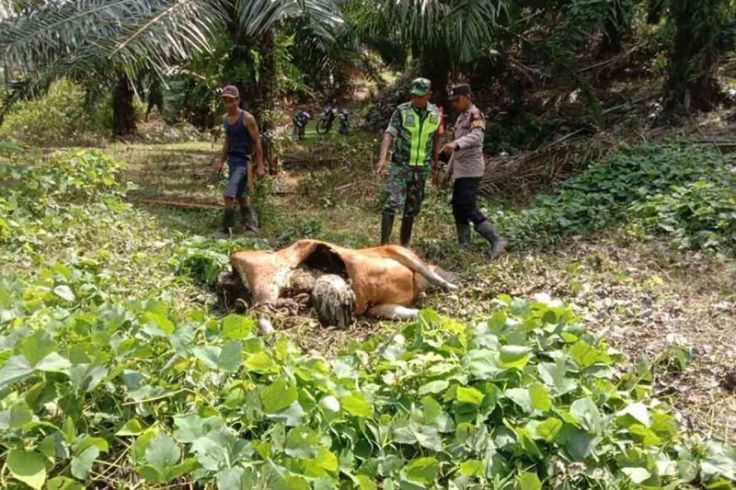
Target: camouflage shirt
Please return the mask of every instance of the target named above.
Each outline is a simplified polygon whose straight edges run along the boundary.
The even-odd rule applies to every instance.
[[[432,170],[430,164],[433,158],[434,138],[441,121],[441,115],[438,108],[430,103],[424,111],[414,107],[410,101],[398,106],[392,115],[386,131],[395,138],[392,156],[392,164],[398,166],[424,166],[428,172]]]

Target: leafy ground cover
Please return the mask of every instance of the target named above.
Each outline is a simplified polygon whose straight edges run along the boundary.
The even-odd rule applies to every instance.
[[[733,450],[696,430],[705,427],[722,439],[730,439],[729,418],[708,419],[699,410],[717,401],[724,409],[734,402],[719,372],[711,373],[716,386],[703,385],[703,370],[721,370],[734,360],[727,343],[713,335],[736,317],[733,262],[725,257],[673,251],[664,243],[631,244],[627,234],[596,240],[576,240],[554,252],[515,253],[494,264],[485,264],[479,247],[463,253],[452,248],[452,226],[444,193],[432,190],[418,228],[417,248],[434,261],[467,277],[460,295],[431,295],[424,302],[445,316],[426,310],[418,322],[396,326],[361,323],[353,332],[326,332],[310,320],[276,319],[280,332],[272,337],[256,337],[251,318],[219,314],[206,287],[234,248],[280,246],[296,237],[314,236],[356,246],[374,243],[378,184],[370,174],[370,137],[358,136],[333,147],[332,162],[321,163],[327,149],[321,141],[306,143],[282,178],[268,185],[266,228],[261,235],[220,242],[208,237],[219,216],[216,210],[183,211],[124,203],[120,176],[144,169],[157,147],[134,145],[109,151],[132,161],[129,171],[101,152],[72,151],[46,159],[9,145],[3,146],[0,257],[4,264],[0,289],[0,441],[5,461],[2,485],[78,489],[82,485],[148,487],[197,481],[223,488],[430,488],[537,488],[561,485],[571,488],[700,487],[727,488],[736,473]],[[205,164],[206,143],[182,146],[157,185],[167,190],[194,185],[182,170]],[[521,301],[543,291],[566,299],[567,305],[544,298]],[[689,401],[690,392],[721,397]],[[154,179],[135,179],[141,193]],[[639,354],[649,354],[651,362],[635,362]],[[689,337],[667,341],[667,334]]]
[[[679,142],[668,144],[648,144],[624,148],[592,166],[585,172],[564,182],[557,193],[538,197],[529,208],[516,213],[505,211],[497,213],[496,219],[515,243],[525,245],[558,243],[571,235],[585,234],[606,229],[624,220],[631,226],[645,233],[670,235],[681,248],[708,249],[733,253],[736,247],[736,155],[720,153],[717,149]]]

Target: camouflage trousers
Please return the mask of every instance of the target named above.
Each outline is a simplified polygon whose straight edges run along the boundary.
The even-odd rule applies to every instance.
[[[419,214],[425,194],[425,184],[429,174],[428,169],[430,168],[425,166],[415,167],[403,166],[394,164],[390,166],[389,175],[386,183],[385,192],[387,195],[383,212],[393,214],[402,214],[408,217],[414,217]]]

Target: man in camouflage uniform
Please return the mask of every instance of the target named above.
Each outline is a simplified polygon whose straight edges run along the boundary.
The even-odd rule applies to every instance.
[[[454,128],[454,140],[443,146],[441,151],[443,155],[451,154],[450,167],[447,178],[453,180],[453,190],[452,203],[459,244],[464,248],[469,246],[471,239],[470,223],[472,222],[477,232],[491,244],[491,259],[497,258],[506,246],[506,240],[497,233],[488,221],[486,217],[477,207],[476,202],[478,186],[486,168],[482,151],[485,133],[485,119],[483,114],[473,103],[470,85],[462,84],[452,88],[450,96],[455,111],[459,113]]]
[[[437,107],[428,102],[432,95],[430,81],[424,78],[419,78],[412,81],[411,101],[399,105],[392,115],[384,136],[377,171],[380,176],[385,175],[389,151],[393,149],[386,187],[388,197],[384,207],[381,226],[381,245],[389,242],[396,214],[403,213],[400,234],[400,242],[402,246],[409,247],[414,219],[419,213],[424,196],[426,179],[437,166],[438,131],[441,123],[441,115]]]

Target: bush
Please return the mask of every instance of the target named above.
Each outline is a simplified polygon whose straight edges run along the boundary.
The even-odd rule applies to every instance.
[[[140,477],[150,484],[194,482],[220,488],[541,488],[542,482],[551,488],[681,488],[735,477],[736,453],[720,444],[684,437],[669,409],[650,397],[651,375],[643,365],[628,374],[619,374],[620,356],[586,331],[567,307],[542,300],[529,303],[503,296],[494,314],[469,327],[428,311],[388,339],[375,337],[330,360],[316,354],[302,355],[282,336],[267,342],[254,335],[255,320],[233,314],[218,322],[196,314],[181,321],[160,301],[138,301],[121,304],[80,302],[75,292],[90,289],[59,274],[43,274],[39,284],[18,285],[0,279],[0,329],[6,333],[0,371],[0,442],[8,451],[8,478],[35,482],[39,489],[46,480],[91,483],[101,471],[123,487]],[[31,476],[19,460],[40,462]],[[95,461],[125,461],[114,468]]]
[[[118,181],[123,165],[99,150],[76,150],[57,153],[47,158],[42,158],[26,152],[18,145],[11,142],[0,143],[0,150],[11,156],[11,161],[0,161],[0,180],[3,184],[3,193],[0,197],[0,241],[12,241],[19,244],[26,243],[40,244],[43,237],[50,238],[55,231],[64,232],[76,211],[86,219],[91,219],[89,208],[109,207],[114,208],[124,206],[122,199],[126,188]]]
[[[677,245],[683,248],[723,250],[736,251],[736,174],[729,181],[720,178],[718,183],[701,180],[681,186],[676,186],[668,193],[651,196],[640,203],[635,203],[631,209],[638,223],[654,233],[662,233],[672,236]]]
[[[564,182],[557,194],[540,196],[526,210],[498,212],[494,219],[516,245],[545,245],[558,242],[566,236],[587,234],[604,229],[625,220],[644,223],[648,229],[669,232],[679,231],[680,237],[688,236],[688,246],[710,247],[716,243],[725,246],[733,242],[727,237],[703,239],[709,232],[729,234],[732,229],[728,219],[733,206],[732,192],[734,179],[733,170],[736,159],[735,155],[723,155],[714,149],[681,143],[662,145],[642,145],[626,148],[593,165],[583,173]],[[706,208],[705,200],[712,200],[711,210]],[[661,218],[663,222],[660,227],[656,221]],[[693,211],[688,216],[686,209]],[[701,238],[694,238],[699,233]]]
[[[108,133],[112,122],[112,115],[108,98],[102,98],[100,103],[91,107],[86,104],[85,91],[78,85],[66,79],[53,83],[46,94],[40,98],[16,103],[6,116],[0,129],[0,139],[13,138],[28,144],[40,146],[69,146],[73,143],[79,143],[88,141],[99,142],[99,135]]]

